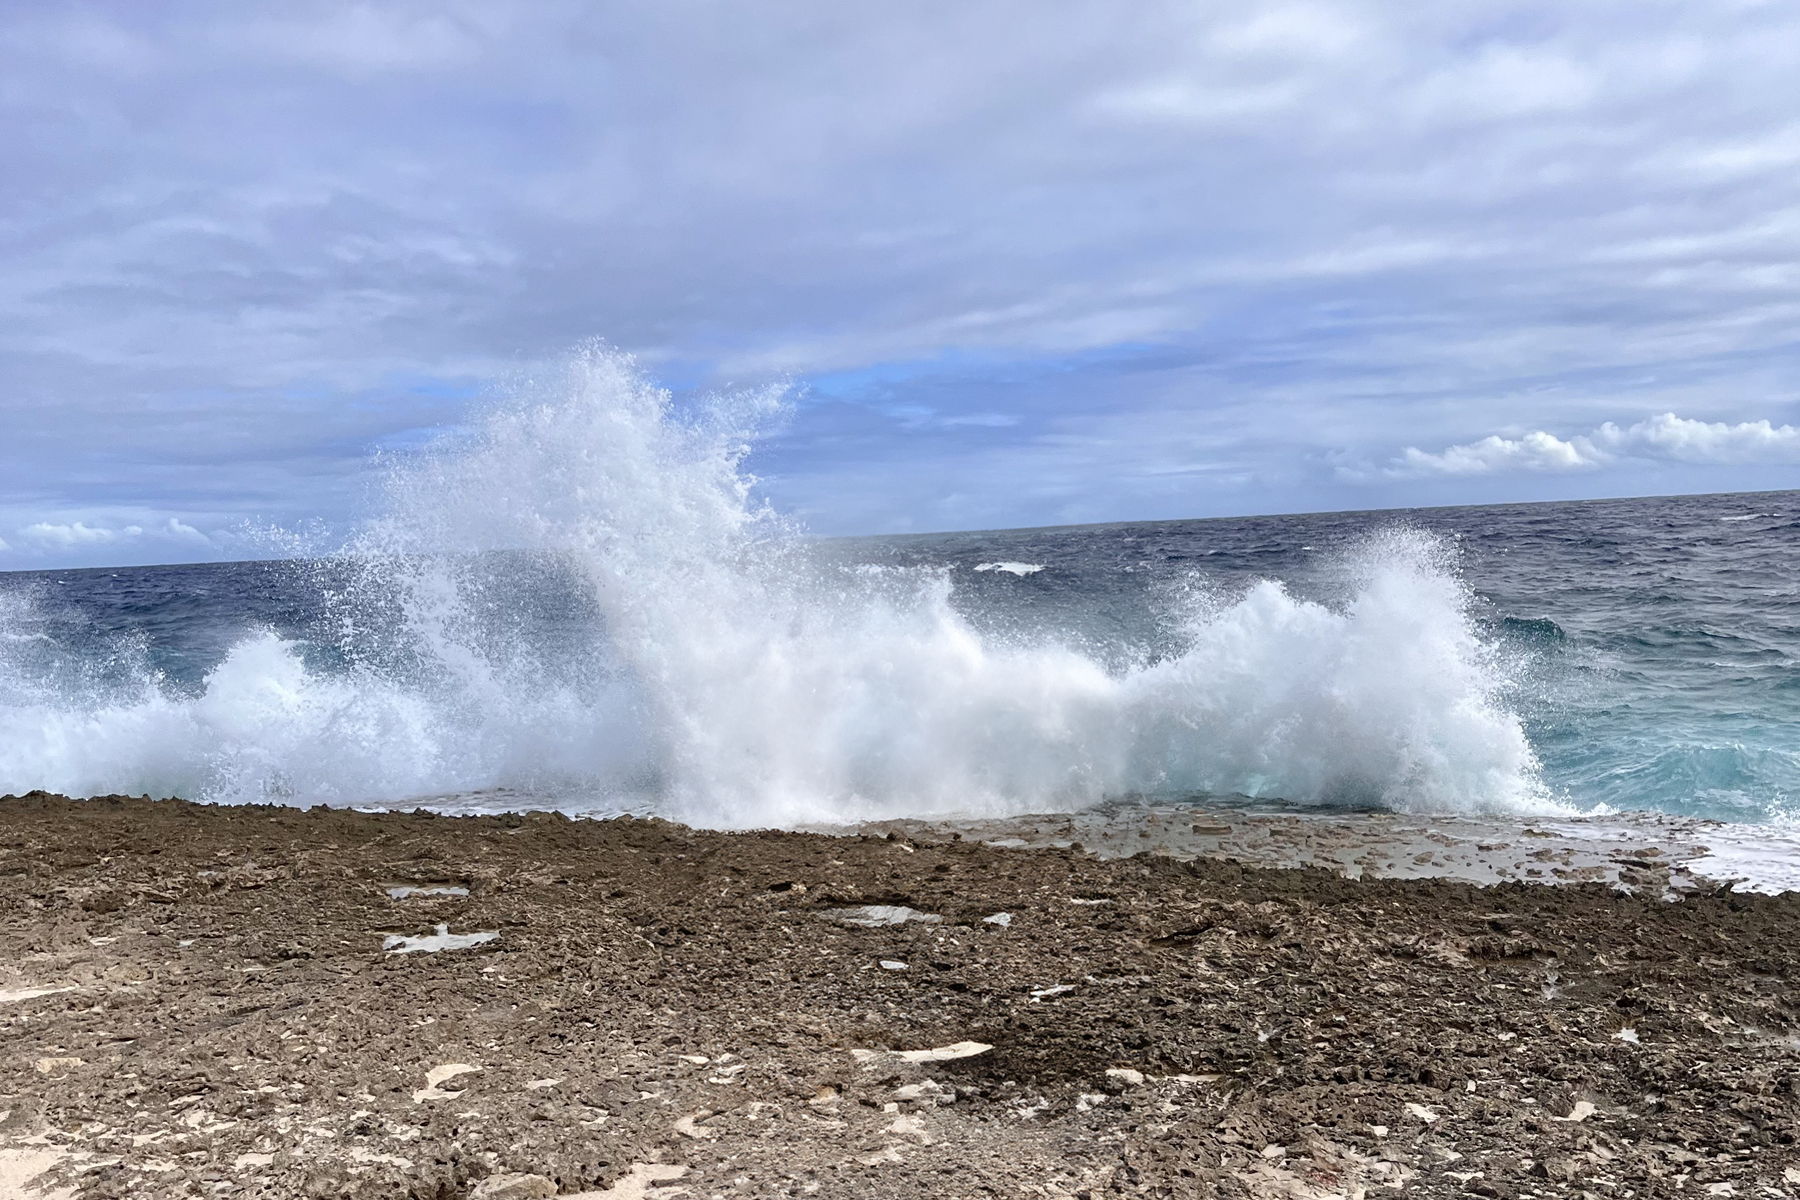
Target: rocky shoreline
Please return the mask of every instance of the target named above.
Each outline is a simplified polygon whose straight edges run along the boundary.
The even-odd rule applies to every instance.
[[[1103,859],[1076,846],[1002,849],[922,828],[888,836],[702,832],[657,820],[572,821],[552,814],[448,817],[31,795],[0,800],[0,1197],[354,1197],[1077,1196],[1800,1196],[1800,995],[1794,991],[1800,899],[1698,887],[1674,899],[1609,886],[1372,879],[1147,854]]]

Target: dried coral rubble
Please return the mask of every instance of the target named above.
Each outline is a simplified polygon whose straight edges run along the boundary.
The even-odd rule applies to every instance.
[[[656,820],[580,822],[544,815],[460,819],[31,796],[0,800],[0,1196],[145,1197],[917,1196],[1799,1196],[1794,898],[1699,894],[1672,902],[1599,888],[1377,881],[1144,856],[1103,862],[1076,849],[1000,850],[959,842],[695,832]]]

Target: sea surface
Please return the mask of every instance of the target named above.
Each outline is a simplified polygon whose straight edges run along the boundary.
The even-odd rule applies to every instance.
[[[1800,779],[1800,492],[1138,523],[821,541],[762,505],[743,464],[761,416],[753,405],[686,413],[618,360],[584,363],[554,398],[493,412],[481,429],[395,470],[384,509],[334,553],[285,561],[0,574],[0,790],[175,795],[214,801],[467,809],[552,806],[580,813],[653,812],[725,828],[1080,811],[1098,805],[1211,803],[1530,820],[1633,811],[1788,829]]]

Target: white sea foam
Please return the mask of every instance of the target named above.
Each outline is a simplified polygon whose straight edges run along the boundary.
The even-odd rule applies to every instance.
[[[731,394],[681,413],[624,358],[593,349],[576,356],[562,376],[393,473],[387,510],[351,548],[366,594],[404,614],[405,650],[332,671],[309,669],[296,645],[259,633],[233,648],[195,699],[170,696],[149,676],[135,691],[82,695],[0,678],[0,790],[173,792],[222,800],[375,801],[496,787],[557,793],[590,810],[596,797],[645,796],[670,816],[723,827],[856,820],[890,815],[1040,811],[1131,793],[1211,792],[1424,810],[1532,810],[1548,805],[1520,722],[1500,701],[1504,673],[1467,618],[1468,598],[1439,542],[1401,532],[1368,543],[1353,565],[1359,587],[1337,608],[1306,601],[1267,581],[1236,597],[1191,602],[1176,615],[1182,651],[1130,669],[1109,668],[1073,647],[984,639],[953,608],[948,570],[847,570],[813,554],[788,524],[752,500],[754,483],[739,467],[756,431],[780,406],[774,393]],[[565,656],[544,653],[494,617],[490,585],[515,551],[549,562],[586,617],[585,642]]]
[[[976,572],[987,572],[996,571],[1023,577],[1043,571],[1045,567],[1041,564],[1035,564],[1012,561],[1003,561],[979,564],[973,568]]]

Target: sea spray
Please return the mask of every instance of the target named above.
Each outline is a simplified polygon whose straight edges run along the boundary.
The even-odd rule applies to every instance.
[[[944,566],[878,567],[826,552],[761,503],[742,464],[759,430],[782,411],[778,391],[724,394],[681,410],[622,356],[587,348],[551,378],[390,472],[386,508],[345,553],[333,665],[265,630],[246,637],[207,678],[200,696],[175,696],[147,675],[132,695],[19,694],[1,714],[0,790],[173,791],[210,798],[381,803],[500,787],[587,810],[647,803],[688,821],[738,827],[951,812],[998,814],[1073,807],[1120,795],[1243,794],[1306,803],[1372,804],[1414,810],[1504,809],[1544,805],[1536,763],[1518,720],[1500,701],[1504,674],[1470,622],[1468,599],[1442,545],[1422,533],[1388,533],[1351,555],[1354,587],[1329,606],[1265,580],[1229,597],[1203,593],[1170,611],[1154,652],[1101,654],[1068,638],[982,633],[957,609],[954,574]]]

